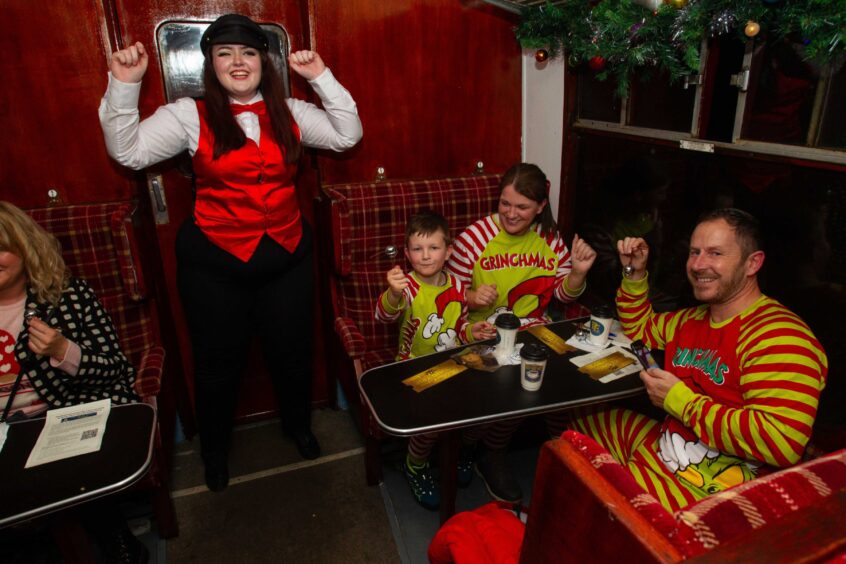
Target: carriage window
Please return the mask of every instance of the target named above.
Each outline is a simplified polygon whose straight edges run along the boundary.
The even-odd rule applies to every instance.
[[[577,99],[578,117],[574,125],[580,129],[617,130],[624,135],[676,141],[684,148],[713,151],[742,149],[754,154],[846,164],[846,113],[841,102],[846,94],[846,55],[824,65],[806,59],[802,44],[788,39],[762,43],[740,40],[733,36],[718,36],[703,44],[701,75],[688,75],[689,88],[684,88],[685,79],[671,84],[667,75],[648,68],[652,74],[644,81],[640,75],[631,77],[628,97],[620,101],[611,82],[601,83],[590,73],[573,74],[572,79],[578,80]]]
[[[199,97],[203,95],[202,75],[203,57],[200,47],[200,38],[211,22],[166,22],[160,26],[157,32],[157,42],[162,64],[162,70],[167,100],[172,101],[182,97]],[[289,52],[289,44],[287,32],[280,26],[273,24],[262,24],[262,28],[268,33],[270,42],[269,51],[271,59],[279,71],[284,84],[286,97],[290,95],[288,76],[287,59]]]
[[[591,76],[583,75],[578,78],[578,115],[580,119],[593,120],[620,123],[621,101],[615,92],[616,86],[612,80],[600,81]]]
[[[748,96],[743,138],[790,145],[813,145],[813,132],[810,128],[820,70],[802,59],[796,43],[779,42],[772,45],[762,45],[756,51],[753,61],[757,76],[753,77]]]
[[[666,73],[657,73],[653,71],[652,76],[637,77],[631,81],[631,90],[629,98],[629,116],[628,123],[634,126],[655,129],[689,132],[692,126],[693,112],[696,93],[696,88],[691,87],[685,88],[681,81],[671,84],[669,77]]]

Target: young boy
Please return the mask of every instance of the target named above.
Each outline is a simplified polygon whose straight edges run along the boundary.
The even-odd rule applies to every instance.
[[[405,235],[405,255],[414,270],[407,274],[397,265],[386,274],[388,288],[377,301],[375,316],[380,321],[391,322],[401,319],[398,360],[406,359],[452,348],[460,341],[464,343],[496,337],[496,328],[484,320],[472,325],[468,323],[464,284],[442,269],[452,250],[447,223],[440,214],[426,211],[415,215],[409,220]],[[417,501],[427,509],[436,509],[439,503],[439,493],[430,472],[428,458],[437,439],[437,433],[410,436],[404,471],[407,480]],[[459,465],[459,485],[466,486],[472,477],[469,453],[464,448]]]

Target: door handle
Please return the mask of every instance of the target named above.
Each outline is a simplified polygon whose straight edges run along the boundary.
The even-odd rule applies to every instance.
[[[155,223],[159,225],[169,224],[169,217],[162,176],[159,174],[147,174],[147,178],[148,192],[150,197]]]

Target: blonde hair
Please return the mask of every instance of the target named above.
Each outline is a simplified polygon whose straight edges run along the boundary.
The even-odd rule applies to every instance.
[[[55,305],[59,303],[62,292],[66,287],[70,276],[60,252],[60,246],[55,237],[47,232],[28,215],[11,203],[0,200],[0,251],[7,251],[19,257],[22,261],[28,287],[33,291],[37,300]]]

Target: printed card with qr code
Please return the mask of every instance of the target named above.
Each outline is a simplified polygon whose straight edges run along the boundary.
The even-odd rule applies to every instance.
[[[26,463],[26,468],[100,450],[104,433],[111,407],[111,400],[106,399],[47,411],[44,426]]]

